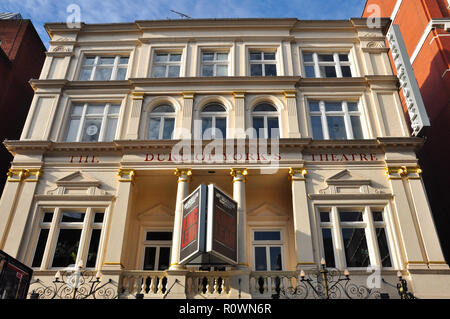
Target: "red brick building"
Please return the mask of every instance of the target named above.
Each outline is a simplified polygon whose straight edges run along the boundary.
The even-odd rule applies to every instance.
[[[19,139],[33,96],[33,91],[28,82],[31,78],[38,78],[45,59],[45,47],[30,20],[22,19],[18,16],[0,14],[0,122],[0,139],[2,142],[5,138],[12,139]],[[0,191],[2,190],[6,179],[6,174],[9,168],[12,156],[1,143],[0,150]]]
[[[450,202],[448,198],[450,190],[450,172],[449,168],[450,158],[450,6],[450,0],[367,0],[362,17],[369,17],[379,16],[384,17],[390,17],[394,24],[399,25],[405,44],[421,93],[431,125],[424,133],[427,139],[425,145],[418,154],[423,170],[423,177],[444,253],[448,262],[450,258],[450,236],[447,229],[450,224]],[[405,111],[407,118],[409,114]]]

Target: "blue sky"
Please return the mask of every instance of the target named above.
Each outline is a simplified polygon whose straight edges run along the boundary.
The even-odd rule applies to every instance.
[[[66,9],[72,4],[76,4],[80,7],[81,21],[87,23],[130,22],[137,20],[172,19],[180,18],[169,10],[171,9],[188,15],[193,18],[244,18],[267,17],[288,17],[302,19],[347,19],[353,17],[360,17],[366,0],[234,0],[101,0],[0,0],[0,12],[19,12],[24,18],[31,19],[41,38],[48,48],[49,38],[43,26],[45,22],[65,22],[69,14]]]

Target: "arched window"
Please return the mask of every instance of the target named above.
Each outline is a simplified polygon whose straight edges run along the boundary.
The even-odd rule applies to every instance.
[[[256,131],[256,138],[279,138],[279,117],[277,109],[273,105],[264,102],[256,105],[252,111],[252,119],[253,127]]]
[[[224,106],[218,103],[208,103],[202,110],[200,114],[202,125],[202,135],[203,139],[207,139],[226,138],[226,133],[227,123],[226,119],[227,115]]]
[[[174,108],[170,105],[165,104],[157,106],[150,112],[149,117],[149,123],[148,127],[147,138],[152,140],[161,139],[172,139],[175,123],[175,112]]]

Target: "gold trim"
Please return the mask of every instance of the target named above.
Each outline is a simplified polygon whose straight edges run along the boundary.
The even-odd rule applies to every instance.
[[[132,92],[132,99],[135,100],[144,100],[145,93],[143,92]]]
[[[428,264],[448,264],[444,261],[429,261]]]
[[[316,263],[314,262],[299,262],[298,261],[297,266],[300,265],[316,265]]]
[[[194,99],[195,93],[196,92],[182,92],[183,99]]]
[[[230,170],[230,174],[233,178],[233,183],[236,182],[244,182],[244,184],[247,180],[248,171],[247,168],[231,168]]]
[[[245,98],[245,96],[246,92],[242,91],[237,91],[232,93],[234,98]]]
[[[283,92],[285,98],[296,98],[297,96],[297,91],[295,90],[287,90]]]
[[[411,264],[427,264],[427,262],[423,261],[408,261],[407,260],[406,265]]]
[[[117,176],[119,177],[119,182],[133,182],[135,177],[136,173],[134,169],[129,169],[119,168]],[[123,178],[123,176],[129,176],[129,178]]]
[[[304,168],[295,168],[291,167],[289,170],[288,175],[289,173],[289,177],[288,177],[290,181],[295,180],[304,180],[306,175],[308,174],[307,169],[303,167]],[[294,176],[299,174],[303,176],[302,177],[298,176]]]
[[[176,168],[174,172],[174,175],[178,177],[178,181],[176,182],[190,182],[193,174],[192,171],[192,169],[180,169]],[[184,177],[185,176],[187,177]]]

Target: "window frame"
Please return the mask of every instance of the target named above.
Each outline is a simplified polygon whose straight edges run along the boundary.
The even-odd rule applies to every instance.
[[[306,78],[346,78],[355,77],[355,71],[351,62],[351,51],[342,52],[331,52],[311,51],[307,51],[302,51],[301,54],[303,65],[303,73]],[[335,68],[336,77],[332,77],[322,76],[320,69],[321,66],[334,66]],[[319,61],[318,55],[333,55],[333,61]],[[347,65],[350,69],[351,77],[344,77],[342,73],[342,67]],[[312,66],[314,70],[315,76],[313,77],[307,77],[306,66]],[[312,54],[313,61],[305,61],[304,54]],[[341,54],[346,54],[348,58],[348,61],[341,61],[339,55],[343,55]]]
[[[145,138],[148,140],[163,140],[164,132],[165,120],[171,118],[169,119],[173,119],[174,123],[174,128],[173,128],[171,140],[175,137],[174,136],[176,125],[176,111],[174,106],[168,103],[162,103],[155,106],[148,112],[147,119],[147,125],[146,134]],[[151,118],[159,118],[160,120],[160,125],[159,129],[158,138],[156,139],[150,139],[149,135],[150,131],[150,122]],[[153,110],[160,106],[170,106],[173,110],[173,112],[153,112]]]
[[[248,72],[249,76],[261,76],[266,77],[266,76],[270,77],[272,76],[274,77],[279,76],[280,70],[279,71],[278,60],[278,51],[276,48],[272,49],[267,49],[249,48],[248,51]],[[263,67],[267,64],[274,64],[276,73],[275,75],[265,75],[265,67]],[[251,66],[254,64],[261,64],[261,68],[262,70],[261,75],[252,75],[251,70]],[[251,54],[253,53],[261,53],[262,60],[252,60],[251,58]],[[265,60],[264,54],[266,53],[273,53],[275,57],[274,56],[274,60]]]
[[[200,76],[205,77],[227,76],[231,75],[230,74],[230,51],[220,50],[208,49],[204,49],[200,51]],[[206,65],[212,65],[213,67],[213,75],[209,76],[203,74],[203,66]],[[227,74],[225,75],[217,75],[217,66],[219,65],[223,65],[227,66]],[[214,60],[204,61],[203,58],[204,53],[213,53],[214,55]],[[217,60],[217,57],[216,59],[218,53],[226,53],[227,55],[227,59],[225,60]]]
[[[216,139],[216,119],[219,118],[224,118],[225,120],[225,136],[222,137],[222,139],[226,139],[228,134],[229,134],[228,123],[228,113],[227,109],[223,103],[219,102],[210,102],[203,105],[198,113],[199,114],[199,118],[201,122],[200,132],[202,141],[203,140],[212,140]],[[203,129],[203,119],[206,118],[212,118],[211,125],[212,132],[211,137],[211,139],[205,139]],[[215,104],[219,105],[223,107],[224,111],[206,112],[204,112],[204,110],[207,106]]]
[[[252,130],[252,134],[254,134],[256,130],[254,127],[254,117],[263,117],[264,119],[264,136],[258,136],[258,132],[256,132],[256,136],[253,136],[253,138],[257,138],[268,139],[269,134],[268,129],[268,118],[276,118],[278,122],[278,138],[281,138],[281,117],[277,107],[272,103],[268,102],[260,102],[255,104],[252,108],[250,113],[251,117],[251,127],[255,130]],[[274,111],[254,111],[254,110],[257,106],[262,104],[267,104],[271,106],[276,110]],[[271,138],[277,138],[272,136],[271,136]]]
[[[128,78],[129,67],[131,58],[129,52],[127,55],[119,53],[115,54],[116,53],[106,53],[103,55],[96,53],[84,53],[83,56],[82,61],[77,79],[80,81],[122,81]],[[108,68],[99,64],[100,58],[106,58],[108,57],[114,57],[114,62],[112,66],[110,79],[104,80],[95,80],[95,76],[97,72],[97,69],[104,68]],[[119,68],[124,68],[125,64],[120,64],[120,59],[125,57],[129,59],[126,65],[125,79],[117,79],[117,76]],[[90,76],[88,80],[82,80],[81,78],[83,73],[83,69],[92,68]],[[94,57],[94,63],[91,65],[86,65],[85,62],[88,57]],[[111,65],[107,65],[108,67]]]
[[[393,270],[397,267],[394,253],[395,249],[393,245],[394,242],[388,229],[387,213],[388,215],[388,204],[380,205],[375,204],[363,205],[336,205],[317,205],[315,214],[317,222],[319,248],[320,254],[319,258],[323,258],[326,260],[323,240],[322,229],[331,229],[335,267],[332,268],[355,270],[367,269],[369,267],[387,270]],[[343,246],[343,239],[342,228],[355,228],[364,229],[369,258],[369,262],[368,266],[360,267],[347,267],[345,248]],[[391,265],[390,267],[383,267],[381,261],[376,233],[378,227],[385,229],[385,234]],[[363,221],[340,221],[339,212],[362,212]],[[373,215],[374,211],[383,212],[383,222],[374,222]],[[320,212],[329,212],[330,222],[321,222],[320,217]]]
[[[270,256],[270,247],[280,247],[281,255],[281,263],[282,269],[277,271],[284,271],[286,268],[285,256],[284,237],[284,233],[282,228],[253,228],[251,231],[251,250],[253,266],[253,271],[276,271],[271,269]],[[267,270],[256,270],[256,257],[255,248],[258,247],[266,247],[266,256]],[[280,240],[255,240],[255,232],[280,232]]]
[[[150,76],[150,78],[176,78],[181,77],[182,68],[183,60],[183,51],[173,51],[159,50],[155,50],[153,53],[152,60]],[[154,75],[154,71],[156,66],[165,66],[165,70],[164,75],[163,77],[155,77]],[[170,66],[178,66],[179,68],[178,76],[169,76],[168,77],[169,73]],[[156,61],[156,56],[159,54],[167,54],[168,56],[167,61]],[[170,55],[180,55],[180,60],[178,61],[170,61]]]
[[[364,129],[364,119],[363,115],[361,102],[350,99],[344,100],[329,100],[307,99],[308,112],[310,129],[310,135],[314,140],[312,117],[319,117],[320,115],[322,130],[323,140],[340,140],[338,139],[330,139],[327,116],[339,116],[344,118],[345,131],[347,138],[341,140],[354,140],[353,125],[352,127],[351,117],[356,115],[359,119],[361,128],[362,135],[362,139],[367,139],[368,135],[367,129]],[[341,111],[326,111],[326,102],[333,103],[341,103],[342,109]],[[311,102],[315,102],[319,104],[319,111],[311,111]],[[349,111],[348,107],[348,103],[356,103],[357,107],[357,111]]]
[[[173,234],[173,229],[164,229],[146,228],[143,232],[142,245],[141,252],[140,269],[144,270],[145,256],[145,252],[146,248],[156,247],[155,258],[155,262],[154,266],[156,266],[154,271],[166,271],[164,270],[158,270],[157,267],[159,263],[160,249],[162,247],[166,248],[167,246],[169,249],[169,266],[166,270],[170,267],[171,256],[172,252]],[[156,241],[148,240],[146,238],[148,232],[172,232],[172,241],[166,241],[160,240]],[[149,269],[144,271],[150,271]]]

